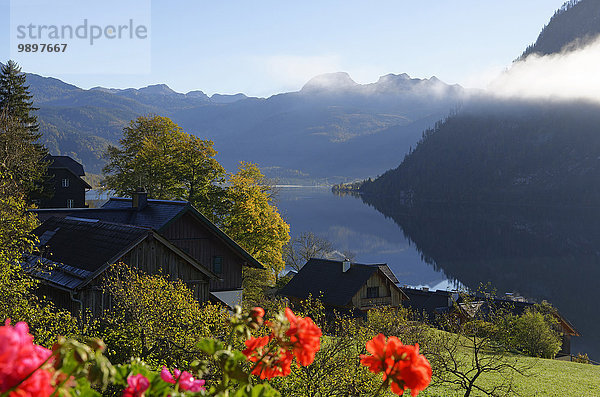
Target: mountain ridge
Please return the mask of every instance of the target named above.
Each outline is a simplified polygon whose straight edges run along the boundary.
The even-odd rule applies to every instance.
[[[116,144],[128,122],[140,116],[154,114],[170,117],[187,131],[205,139],[212,139],[219,153],[217,158],[229,171],[234,171],[240,160],[256,162],[266,169],[277,169],[276,176],[282,181],[331,183],[355,179],[382,172],[393,165],[392,158],[395,153],[407,151],[416,141],[421,131],[437,118],[442,117],[463,100],[466,91],[458,85],[448,85],[437,79],[411,79],[407,74],[382,76],[375,83],[357,84],[347,73],[315,76],[299,91],[281,93],[265,98],[249,97],[241,93],[232,95],[214,94],[209,97],[202,91],[179,93],[162,83],[136,89],[132,88],[121,89],[97,87],[85,90],[53,78],[27,74],[36,106],[40,108],[38,115],[44,142],[53,154],[69,155],[82,162],[88,172],[99,173],[104,161],[102,154],[109,144]],[[376,146],[381,147],[381,155],[372,152],[370,140]],[[324,82],[329,87],[325,90],[317,87]],[[362,153],[368,153],[371,159],[362,159]]]

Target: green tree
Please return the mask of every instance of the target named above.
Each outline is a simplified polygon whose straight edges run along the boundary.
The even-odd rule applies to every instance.
[[[26,76],[21,71],[20,67],[14,61],[8,61],[7,65],[3,65],[0,69],[0,170],[5,178],[12,183],[12,190],[25,192],[30,200],[39,196],[43,186],[42,182],[48,165],[43,159],[48,153],[45,147],[37,142],[41,135],[37,132],[39,128],[36,117],[33,113],[37,108],[33,107],[32,95],[28,92],[29,88],[26,84]]]
[[[559,333],[555,329],[557,322],[555,318],[550,314],[544,315],[541,311],[534,309],[527,310],[513,321],[512,336],[513,346],[517,349],[528,355],[535,357],[552,358],[559,352],[562,345],[562,341]]]
[[[148,116],[135,119],[124,130],[124,135],[120,142],[120,147],[110,147],[107,153],[108,163],[104,169],[106,188],[115,190],[119,195],[131,195],[137,187],[144,187],[151,198],[166,199],[184,199],[189,201],[268,268],[267,274],[245,269],[245,286],[253,285],[258,288],[248,288],[257,291],[261,286],[273,285],[277,275],[284,269],[283,246],[289,241],[289,226],[283,221],[275,205],[273,188],[255,164],[242,162],[236,174],[227,175],[224,169],[216,160],[212,141],[202,140],[185,132],[176,124],[166,117]]]
[[[0,66],[0,109],[4,110],[18,121],[18,123],[25,127],[35,142],[41,135],[36,132],[40,129],[37,121],[37,117],[31,113],[39,109],[33,106],[33,97],[29,91],[29,86],[26,85],[26,76],[16,62],[9,60],[6,65]]]
[[[14,322],[23,321],[28,322],[37,343],[50,347],[56,340],[56,335],[74,335],[78,330],[76,320],[68,312],[57,310],[51,302],[41,299],[34,294],[39,282],[24,272],[19,264],[22,255],[33,252],[36,248],[36,239],[30,232],[37,224],[37,218],[32,214],[28,212],[23,195],[15,194],[13,190],[14,186],[4,178],[0,171],[0,323],[9,318]]]
[[[124,136],[119,142],[121,147],[110,146],[106,154],[108,162],[104,169],[106,188],[115,190],[118,195],[129,196],[139,187],[144,187],[152,199],[186,199],[214,221],[223,211],[223,189],[221,185],[225,178],[225,170],[214,157],[217,153],[211,141],[198,138],[185,132],[175,123],[167,117],[155,116],[144,116],[132,121],[124,130]]]
[[[113,303],[112,307],[96,325],[92,332],[95,336],[103,338],[110,348],[109,357],[113,363],[124,363],[132,357],[139,357],[157,369],[163,364],[185,368],[202,353],[195,348],[199,338],[211,336],[221,338],[226,337],[228,314],[222,307],[208,304],[201,306],[187,287],[181,280],[173,281],[168,280],[166,275],[149,275],[131,268],[123,264],[117,264],[112,267],[104,281],[104,289],[111,297]]]

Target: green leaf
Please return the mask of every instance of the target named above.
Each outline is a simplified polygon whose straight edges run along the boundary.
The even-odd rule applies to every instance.
[[[212,356],[213,355],[218,351],[220,350],[224,350],[225,348],[223,343],[213,339],[206,338],[197,343],[197,348],[199,349],[203,352],[207,354]]]
[[[261,385],[256,385],[252,387],[248,386],[235,392],[234,397],[280,397],[281,395],[277,390],[273,389],[270,385],[266,384],[259,384]]]

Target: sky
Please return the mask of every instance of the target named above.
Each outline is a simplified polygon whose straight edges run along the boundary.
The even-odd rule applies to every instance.
[[[265,97],[282,92],[299,90],[306,81],[318,74],[341,71],[348,72],[358,83],[369,83],[388,73],[408,73],[411,77],[424,78],[435,76],[447,83],[483,89],[534,41],[543,27],[564,0],[452,0],[414,0],[276,1],[140,0],[91,2],[86,0],[11,0],[0,0],[0,61],[15,59],[26,72],[55,77],[80,87],[138,88],[152,84],[164,83],[179,92],[201,90],[208,94],[242,92],[248,95]],[[103,29],[132,21],[132,32],[140,24],[147,29],[146,38],[111,40],[100,38],[91,46],[88,38],[68,41],[69,46],[64,53],[18,53],[17,44],[35,43],[42,44],[44,40],[17,37],[17,26],[70,24],[75,28],[85,19]],[[68,42],[56,38],[52,43]]]

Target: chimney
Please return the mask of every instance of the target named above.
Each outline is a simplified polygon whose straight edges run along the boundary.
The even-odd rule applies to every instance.
[[[342,263],[342,268],[343,272],[347,272],[350,269],[351,265],[350,261],[349,259],[345,259]]]
[[[147,193],[143,187],[140,187],[133,193],[132,198],[132,208],[136,209],[139,211],[143,209],[147,204]]]

